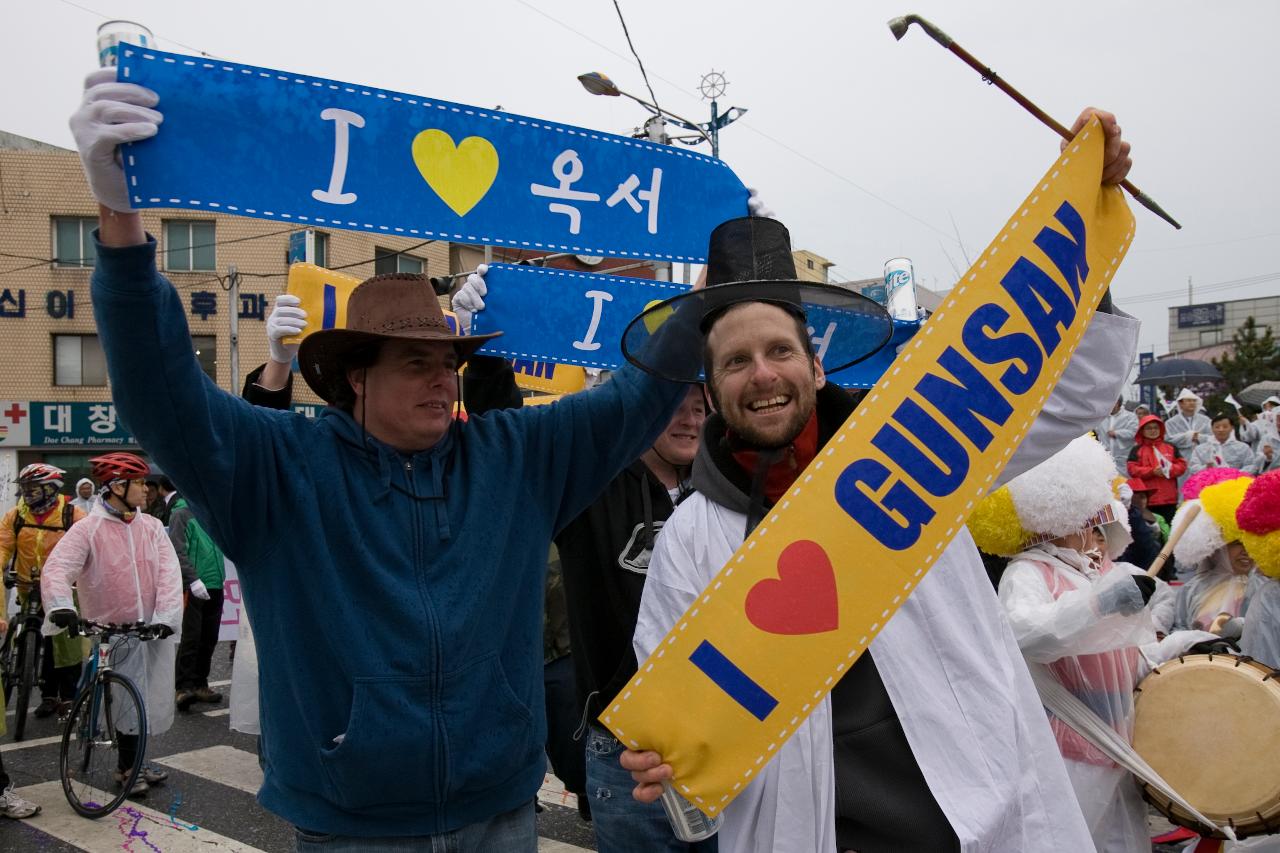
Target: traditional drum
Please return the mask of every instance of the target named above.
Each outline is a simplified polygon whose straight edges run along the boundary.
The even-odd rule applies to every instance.
[[[1238,837],[1280,832],[1280,673],[1249,659],[1228,654],[1187,655],[1159,666],[1137,686],[1133,747],[1169,785],[1209,819],[1232,827]],[[1173,822],[1220,839],[1181,808],[1144,783],[1144,797]]]

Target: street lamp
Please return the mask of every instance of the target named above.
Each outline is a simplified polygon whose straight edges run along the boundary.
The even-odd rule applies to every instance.
[[[715,139],[707,133],[706,129],[701,125],[679,116],[618,88],[609,77],[599,72],[590,72],[579,75],[577,79],[590,94],[614,97],[624,96],[642,105],[654,115],[670,119],[679,126],[696,132],[713,147],[713,156],[718,156],[718,146]]]

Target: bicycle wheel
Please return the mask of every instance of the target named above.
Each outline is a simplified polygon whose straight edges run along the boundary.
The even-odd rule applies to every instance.
[[[4,699],[7,708],[18,679],[16,666],[15,641],[19,620],[15,618],[10,623],[4,637],[3,643],[0,647],[0,679],[3,683]]]
[[[38,632],[25,628],[18,640],[19,645],[17,665],[18,679],[16,690],[16,703],[14,707],[14,741],[21,741],[24,736],[26,722],[29,708],[31,691],[35,684],[38,671],[41,638]]]
[[[145,710],[141,696],[131,680],[113,672],[106,672],[78,696],[64,728],[59,759],[59,771],[64,792],[71,807],[82,816],[96,819],[109,814],[123,802],[136,781],[143,763],[147,737]],[[122,770],[121,736],[138,739],[131,762]]]

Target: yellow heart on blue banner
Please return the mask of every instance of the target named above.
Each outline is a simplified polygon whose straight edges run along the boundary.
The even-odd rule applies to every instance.
[[[412,143],[412,155],[419,172],[430,187],[460,217],[464,216],[482,200],[496,179],[499,167],[499,156],[493,145],[486,139],[476,136],[466,137],[456,146],[450,134],[438,129],[428,129],[417,134]]]

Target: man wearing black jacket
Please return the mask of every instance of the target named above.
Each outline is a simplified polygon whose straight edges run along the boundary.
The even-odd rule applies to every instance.
[[[587,789],[600,850],[707,850],[715,847],[684,844],[676,840],[659,804],[641,804],[629,795],[634,784],[618,760],[625,747],[595,720],[636,672],[637,663],[632,646],[632,638],[655,537],[688,487],[687,480],[706,416],[706,404],[701,387],[693,387],[654,446],[608,484],[603,494],[555,537],[563,567],[569,617],[570,636],[580,705],[586,730],[586,767]]]

